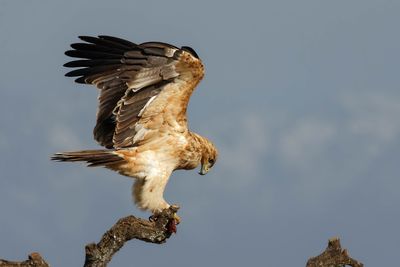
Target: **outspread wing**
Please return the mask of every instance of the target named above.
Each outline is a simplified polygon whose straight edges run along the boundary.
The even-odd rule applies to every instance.
[[[66,76],[77,77],[76,82],[95,85],[100,91],[96,125],[94,129],[94,137],[102,145],[108,148],[119,148],[135,146],[138,142],[147,139],[161,128],[165,131],[168,126],[171,131],[177,126],[186,127],[186,109],[191,93],[202,78],[204,74],[203,66],[194,50],[189,47],[178,48],[169,44],[158,42],[151,42],[136,44],[119,38],[108,36],[90,37],[81,35],[80,39],[87,43],[75,43],[70,46],[75,50],[66,51],[66,55],[81,59],[69,62],[63,65],[67,67],[80,68],[67,73]]]

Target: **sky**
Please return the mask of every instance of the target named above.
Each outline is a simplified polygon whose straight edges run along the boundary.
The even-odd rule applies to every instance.
[[[398,33],[400,2],[395,0],[277,1],[124,1],[0,0],[0,259],[23,260],[33,251],[39,251],[52,266],[66,267],[83,265],[85,244],[97,241],[119,218],[132,214],[145,218],[150,215],[138,210],[131,201],[131,180],[103,168],[87,168],[82,164],[58,163],[48,160],[54,152],[100,148],[92,138],[97,102],[97,91],[93,87],[74,84],[73,80],[64,76],[67,70],[62,66],[68,59],[64,53],[79,35],[113,35],[136,42],[161,41],[180,46],[188,45],[194,48],[205,64],[206,75],[191,99],[188,111],[190,129],[213,140],[219,150],[219,160],[207,176],[199,176],[196,171],[177,171],[170,180],[165,193],[166,201],[179,204],[182,221],[176,234],[161,246],[132,240],[115,256],[109,266],[245,266],[305,266],[307,259],[323,251],[330,237],[339,236],[350,255],[368,266],[393,266],[398,260],[400,232],[400,181],[399,172],[400,148],[400,37]]]

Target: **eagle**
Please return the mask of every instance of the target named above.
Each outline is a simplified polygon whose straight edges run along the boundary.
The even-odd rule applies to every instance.
[[[78,36],[83,42],[71,44],[72,50],[66,51],[65,55],[78,59],[64,64],[65,67],[77,68],[67,73],[66,77],[77,77],[74,82],[96,86],[99,91],[96,124],[93,131],[94,139],[106,149],[96,150],[86,150],[56,153],[52,156],[52,160],[67,162],[86,162],[89,167],[104,167],[117,172],[122,175],[135,178],[132,188],[132,195],[135,203],[140,209],[149,211],[155,216],[170,207],[163,195],[167,183],[174,170],[191,170],[201,165],[199,174],[204,175],[213,167],[217,159],[218,151],[214,144],[206,138],[189,130],[187,116],[187,106],[192,93],[204,76],[204,67],[197,53],[189,46],[178,47],[162,42],[148,42],[137,44],[117,37],[101,35],[97,37],[87,36]]]

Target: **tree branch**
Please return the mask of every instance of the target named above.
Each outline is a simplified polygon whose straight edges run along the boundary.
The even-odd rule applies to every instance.
[[[318,256],[310,258],[307,263],[306,267],[342,267],[348,265],[354,267],[363,267],[363,264],[351,258],[348,254],[347,250],[345,249],[342,250],[339,238],[335,237],[330,239],[328,243],[328,246],[324,252]]]
[[[147,242],[159,244],[163,243],[170,237],[173,232],[176,232],[175,219],[175,215],[179,207],[175,206],[171,206],[170,208],[165,210],[157,217],[156,221],[150,221],[130,216],[120,219],[112,228],[105,233],[98,244],[88,244],[85,249],[86,253],[86,257],[84,267],[101,267],[106,266],[116,252],[123,246],[125,242],[134,239],[138,239]]]
[[[39,253],[38,253],[35,252],[30,254],[28,260],[21,262],[16,262],[4,260],[0,259],[0,266],[3,267],[50,267],[50,265],[46,263]]]

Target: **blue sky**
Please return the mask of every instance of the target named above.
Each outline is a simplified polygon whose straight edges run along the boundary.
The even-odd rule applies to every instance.
[[[400,2],[383,0],[321,1],[147,1],[30,1],[2,0],[0,4],[0,213],[0,258],[24,260],[29,252],[38,251],[54,266],[78,266],[83,264],[85,244],[95,241],[119,218],[130,214],[149,216],[134,207],[131,200],[131,180],[106,170],[87,168],[79,164],[50,163],[49,157],[53,152],[99,147],[92,138],[97,101],[96,88],[79,85],[62,75],[67,71],[62,66],[68,59],[63,53],[81,35],[107,34],[125,38],[138,43],[155,40],[194,47],[206,66],[206,76],[191,99],[188,113],[191,129],[214,140],[220,151],[220,157],[212,172],[200,177],[196,171],[177,171],[168,184],[165,198],[171,203],[180,203],[182,221],[177,233],[163,246],[134,242],[128,243],[113,259],[110,266],[144,265],[157,267],[164,261],[169,266],[289,266],[304,266],[307,259],[320,253],[331,236],[339,236],[351,255],[368,266],[392,265],[397,261],[400,218],[400,181],[399,176],[400,144],[400,94],[399,87],[400,37],[398,33]]]

